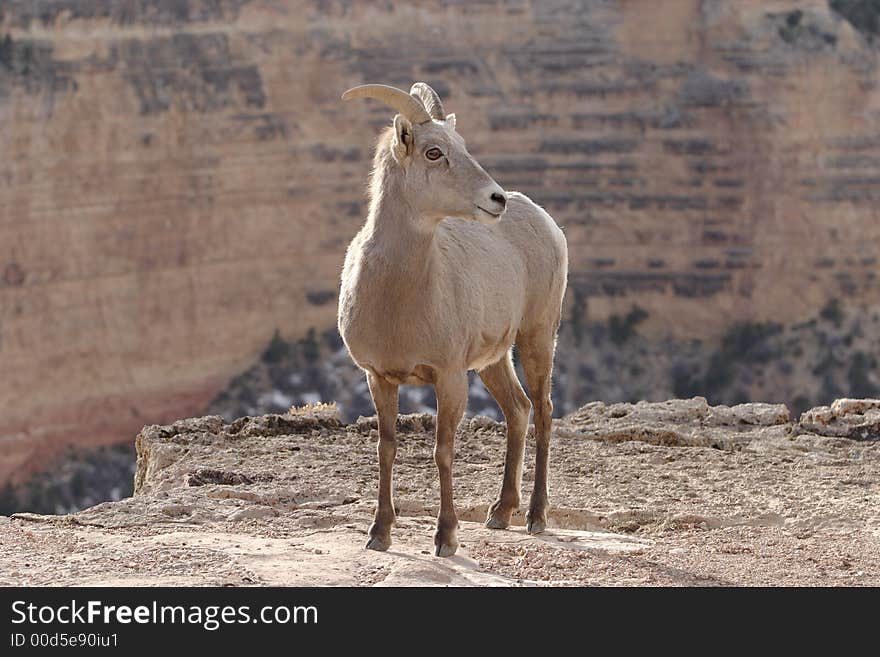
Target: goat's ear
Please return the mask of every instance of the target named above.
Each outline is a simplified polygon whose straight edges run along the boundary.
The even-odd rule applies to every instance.
[[[411,122],[401,114],[397,114],[394,119],[394,139],[392,147],[392,151],[395,158],[401,164],[405,158],[412,153],[414,140]]]
[[[456,115],[453,113],[446,115],[445,120],[448,124],[450,124],[453,130],[456,128]]]

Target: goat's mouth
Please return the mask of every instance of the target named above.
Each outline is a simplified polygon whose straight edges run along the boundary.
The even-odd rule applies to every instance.
[[[500,218],[504,211],[498,212],[499,213],[492,212],[478,205],[474,206],[483,213],[490,216],[496,221]]]

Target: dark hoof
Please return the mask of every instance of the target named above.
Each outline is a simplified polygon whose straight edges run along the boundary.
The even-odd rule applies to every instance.
[[[457,537],[457,533],[455,529],[442,529],[438,528],[434,535],[435,552],[435,556],[442,557],[449,557],[455,554],[459,544]]]
[[[546,522],[541,520],[529,520],[527,524],[527,530],[528,534],[533,535],[540,534],[544,532],[546,528]]]
[[[380,537],[376,536],[369,539],[365,546],[366,549],[380,551],[386,551],[390,548],[391,544],[391,539],[389,538]]]
[[[509,526],[509,522],[500,519],[493,516],[490,516],[485,523],[486,528],[493,529],[498,529],[500,530],[505,529]]]
[[[518,507],[518,500],[511,505],[506,504],[499,498],[491,504],[488,510],[487,518],[485,526],[490,529],[505,529],[509,527],[512,514]]]
[[[442,544],[436,546],[435,552],[435,556],[440,557],[451,557],[456,553],[458,545],[446,545]]]

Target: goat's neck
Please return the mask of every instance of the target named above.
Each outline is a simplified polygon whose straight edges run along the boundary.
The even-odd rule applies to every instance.
[[[413,214],[412,210],[392,188],[376,195],[371,202],[369,213],[365,228],[367,232],[365,244],[372,259],[388,273],[410,283],[429,274],[437,263],[437,247],[435,241],[435,223],[421,220]]]

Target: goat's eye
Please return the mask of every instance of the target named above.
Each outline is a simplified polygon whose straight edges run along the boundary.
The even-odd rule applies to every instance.
[[[442,151],[439,148],[433,147],[428,149],[425,153],[426,158],[431,161],[435,161],[442,157],[443,155]]]

